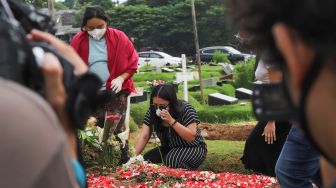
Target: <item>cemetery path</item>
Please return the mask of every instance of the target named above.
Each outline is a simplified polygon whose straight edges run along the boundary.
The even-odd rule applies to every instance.
[[[241,141],[245,141],[254,127],[256,123],[252,122],[246,122],[242,123],[224,124],[217,124],[201,123],[199,126],[202,132],[202,135],[208,140],[222,140]]]

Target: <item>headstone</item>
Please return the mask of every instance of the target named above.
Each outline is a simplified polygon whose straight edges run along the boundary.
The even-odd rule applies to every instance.
[[[200,85],[196,85],[194,86],[189,88],[188,91],[192,91],[190,92],[195,91],[200,91]]]
[[[251,90],[244,88],[239,88],[235,90],[235,96],[239,99],[241,100],[245,99],[249,99],[249,101],[252,97],[252,90]]]
[[[214,93],[209,95],[208,96],[208,105],[210,106],[221,105],[230,104],[234,104],[238,103],[238,99],[233,97],[218,93]]]
[[[222,64],[223,70],[226,75],[228,75],[232,74],[232,73],[234,69],[233,65],[229,64],[225,63],[227,64]]]
[[[164,72],[174,72],[174,70],[169,68],[161,68],[161,71]]]
[[[175,68],[176,72],[183,72],[183,69],[181,68],[176,68],[176,70]]]
[[[137,103],[147,101],[147,92],[145,91],[142,90],[144,89],[137,89],[137,93],[132,93],[130,96],[130,103]]]
[[[203,85],[206,86],[216,86],[217,84],[218,79],[214,78],[209,78],[211,79],[202,80]]]

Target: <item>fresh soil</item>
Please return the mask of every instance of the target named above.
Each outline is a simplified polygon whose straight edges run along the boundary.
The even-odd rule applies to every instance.
[[[245,123],[225,124],[215,124],[201,123],[199,126],[203,135],[205,139],[210,140],[222,140],[241,141],[245,141],[253,129],[255,125],[255,123]]]

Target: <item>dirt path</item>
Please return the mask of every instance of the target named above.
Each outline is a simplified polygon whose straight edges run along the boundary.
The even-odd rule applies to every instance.
[[[249,123],[229,124],[215,124],[201,123],[199,126],[202,132],[202,135],[208,140],[228,140],[241,141],[245,141],[250,133],[254,127],[255,123]]]

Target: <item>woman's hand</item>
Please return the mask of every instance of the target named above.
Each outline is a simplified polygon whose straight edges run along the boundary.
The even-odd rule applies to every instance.
[[[265,127],[263,132],[262,135],[263,136],[265,136],[265,142],[267,142],[269,144],[273,144],[274,141],[276,141],[276,132],[275,121],[269,121]]]
[[[173,123],[174,123],[175,120],[174,119],[170,114],[168,110],[164,109],[161,111],[161,115],[160,113],[162,120],[163,120],[170,125]]]

